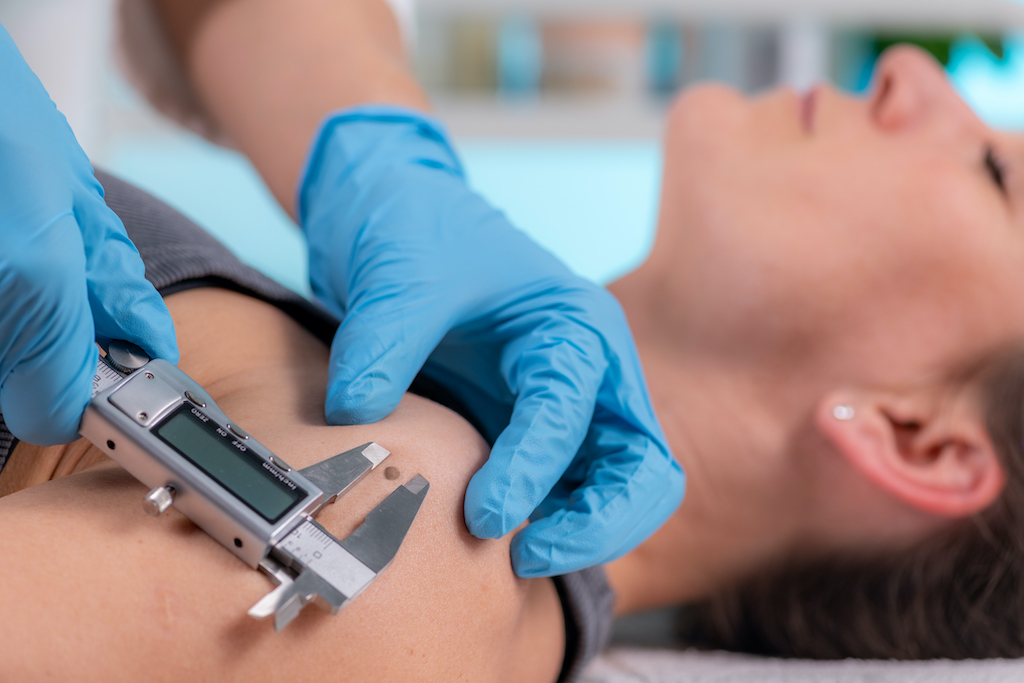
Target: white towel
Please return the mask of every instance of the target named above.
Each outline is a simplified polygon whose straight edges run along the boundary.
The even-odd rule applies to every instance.
[[[776,659],[721,652],[681,651],[616,647],[607,651],[587,668],[581,683],[906,683],[1019,683],[1024,681],[1024,660],[1004,660],[1000,659],[955,661],[948,660],[906,661],[852,660],[826,661]]]

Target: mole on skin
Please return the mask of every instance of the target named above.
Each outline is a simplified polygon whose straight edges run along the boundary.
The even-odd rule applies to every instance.
[[[389,466],[384,471],[384,475],[387,480],[392,481],[398,479],[400,476],[400,471],[398,468]]]

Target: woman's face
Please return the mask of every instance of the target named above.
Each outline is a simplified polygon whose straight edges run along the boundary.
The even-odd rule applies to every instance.
[[[857,100],[823,86],[803,97],[782,89],[752,100],[717,86],[691,88],[678,99],[670,116],[658,243],[649,263],[661,275],[682,343],[712,344],[718,353],[791,355],[794,359],[821,358],[838,376],[855,368],[891,378],[894,369],[933,371],[1024,334],[1024,169],[1024,139],[987,129],[954,93],[939,66],[923,52],[897,47],[880,60],[871,97]]]

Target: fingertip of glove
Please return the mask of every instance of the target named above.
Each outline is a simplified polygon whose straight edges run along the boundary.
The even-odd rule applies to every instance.
[[[501,538],[515,529],[527,518],[525,514],[518,519],[509,510],[508,501],[495,493],[492,480],[488,476],[490,463],[486,463],[471,479],[466,491],[464,509],[467,526],[473,535],[482,539],[494,539]]]
[[[637,474],[627,486],[634,485],[635,490],[652,501],[674,502],[676,507],[683,500],[686,484],[686,476],[681,466],[664,443],[650,437],[646,442],[646,448],[639,452],[642,464]]]
[[[160,358],[177,365],[179,355],[174,324],[170,314],[163,301],[149,283],[145,283],[135,288],[136,296],[111,296],[104,300],[98,299],[91,308],[97,335],[113,339],[122,339],[139,345],[152,358]],[[103,295],[103,288],[93,285],[98,295]],[[111,302],[116,305],[107,306]]]
[[[467,527],[474,536],[481,539],[497,539],[502,537],[507,533],[504,523],[500,516],[490,511],[469,510],[467,502],[466,519]]]
[[[669,507],[674,511],[681,503],[684,497],[686,488],[686,478],[685,473],[675,459],[670,454],[667,459],[669,459],[668,466],[660,473],[658,478],[663,491],[662,498],[665,507]]]
[[[159,358],[176,365],[180,359],[179,349],[177,345],[176,338],[173,328],[168,332],[161,330],[156,330],[147,335],[142,335],[136,343],[146,351],[150,358]],[[126,333],[123,337],[129,337]]]
[[[473,489],[478,487],[473,487],[473,480],[467,490],[465,502],[465,515],[467,526],[473,535],[481,539],[496,539],[501,538],[519,526],[507,515],[496,511],[492,505],[478,503],[479,497]]]
[[[544,552],[538,552],[537,544],[531,542],[530,535],[525,528],[513,539],[511,547],[511,558],[514,572],[518,576],[524,578],[535,578],[548,577],[568,573],[574,569],[558,565],[554,560],[555,549],[549,544],[541,544]]]
[[[167,361],[172,364],[177,365],[180,359],[179,349],[173,335],[168,339],[159,339],[152,349],[153,353],[151,357],[160,358]]]
[[[50,425],[44,429],[38,430],[29,429],[26,436],[20,440],[39,446],[47,447],[58,445],[68,444],[74,441],[78,438],[78,421],[75,421],[74,427],[57,428]]]
[[[672,489],[674,494],[673,497],[677,506],[681,503],[685,495],[687,481],[684,471],[677,465],[672,470],[670,476]]]
[[[89,391],[85,393],[84,400],[71,401],[69,392],[60,400],[41,405],[35,400],[19,401],[14,390],[15,399],[5,406],[3,416],[9,430],[21,441],[44,447],[69,443],[77,439],[82,416],[89,401]],[[10,395],[5,391],[5,396]]]
[[[84,406],[80,410],[70,409],[62,412],[49,415],[45,421],[38,420],[36,415],[28,416],[27,420],[17,410],[5,412],[4,419],[8,428],[19,440],[32,444],[45,447],[69,443],[78,439],[78,431]]]
[[[401,394],[395,399],[373,383],[356,381],[348,383],[335,382],[329,390],[325,406],[325,413],[329,424],[343,425],[348,424],[369,424],[382,420],[394,411],[401,399]]]
[[[371,424],[380,421],[389,414],[385,411],[373,410],[362,406],[356,407],[338,406],[334,406],[328,403],[326,406],[325,413],[328,423],[332,425],[346,425]]]

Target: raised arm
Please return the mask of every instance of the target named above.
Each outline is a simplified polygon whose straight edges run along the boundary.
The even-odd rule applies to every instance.
[[[428,112],[428,100],[410,72],[395,18],[385,0],[156,0],[156,5],[172,42],[209,115],[252,161],[282,205],[294,215],[295,191],[303,161],[318,126],[329,112],[365,103],[395,104]]]

